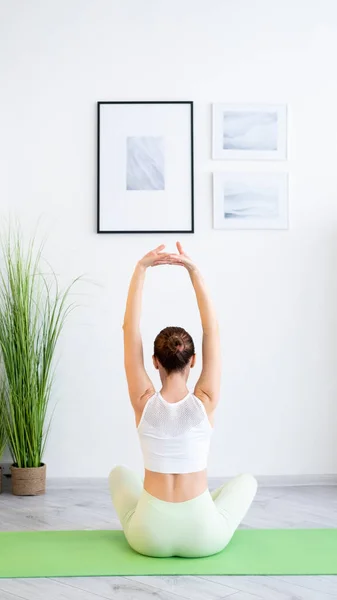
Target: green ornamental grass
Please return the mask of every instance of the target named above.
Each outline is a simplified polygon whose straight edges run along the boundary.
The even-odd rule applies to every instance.
[[[1,459],[6,443],[5,419],[4,417],[3,408],[4,408],[3,399],[1,396],[1,392],[0,395],[0,459]]]
[[[21,468],[41,466],[50,423],[46,416],[53,378],[53,359],[56,345],[67,316],[74,306],[67,301],[73,282],[63,293],[59,289],[55,273],[43,274],[40,269],[42,248],[35,249],[34,238],[25,250],[19,233],[8,235],[3,246],[3,264],[0,264],[0,348],[1,368],[0,403],[3,408],[2,427],[5,431],[14,465]]]

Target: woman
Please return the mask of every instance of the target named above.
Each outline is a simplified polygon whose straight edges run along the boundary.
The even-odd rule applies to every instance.
[[[137,265],[130,283],[123,328],[124,332],[125,367],[130,397],[134,412],[145,465],[145,481],[126,468],[119,466],[112,470],[109,480],[112,500],[130,546],[141,554],[158,557],[200,557],[217,553],[227,545],[251,504],[257,489],[256,480],[250,475],[241,475],[209,494],[206,467],[215,409],[219,399],[221,362],[218,324],[213,307],[200,272],[177,242],[177,254],[163,253],[164,245],[148,253]],[[193,340],[183,328],[167,327],[158,334],[154,343],[153,364],[159,372],[162,385],[160,393],[156,391],[144,367],[140,323],[142,292],[147,268],[160,265],[180,265],[188,271],[196,296],[203,330],[202,353],[202,372],[192,394],[187,389],[188,376],[196,361]]]

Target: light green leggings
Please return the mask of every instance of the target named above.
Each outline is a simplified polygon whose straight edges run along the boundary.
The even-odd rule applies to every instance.
[[[214,554],[225,548],[250,507],[256,492],[257,483],[253,476],[246,474],[240,475],[211,493],[207,490],[195,499],[182,502],[168,502],[157,499],[144,490],[142,479],[126,467],[117,465],[110,473],[109,482],[113,505],[121,522],[128,543],[137,552],[148,556],[161,557],[179,556],[184,557],[200,557]]]

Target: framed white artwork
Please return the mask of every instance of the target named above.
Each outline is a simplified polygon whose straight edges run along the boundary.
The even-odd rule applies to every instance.
[[[194,233],[193,179],[193,103],[189,101],[136,101],[117,102],[98,102],[98,150],[97,233]]]
[[[212,109],[212,159],[245,160],[265,159],[272,160],[285,160],[287,153],[287,105],[267,104],[230,104],[214,103]]]
[[[288,178],[287,173],[260,173],[222,172],[213,174],[213,224],[215,229],[288,229]]]

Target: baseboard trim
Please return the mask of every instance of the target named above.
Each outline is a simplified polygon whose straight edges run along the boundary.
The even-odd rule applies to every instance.
[[[275,487],[298,486],[325,486],[329,485],[333,486],[337,485],[337,474],[301,474],[297,475],[279,475],[275,476],[269,475],[255,475],[260,487]],[[221,481],[229,481],[232,477],[210,477],[209,479],[211,487],[213,487],[214,483],[220,485]]]
[[[270,476],[266,475],[256,476],[259,486],[264,487],[308,486],[337,486],[337,474],[317,475],[305,475],[288,475]],[[60,478],[48,477],[48,488],[68,488],[107,487],[107,478],[83,478],[75,477]],[[233,478],[234,477],[209,477],[209,484],[212,489]]]
[[[290,486],[331,485],[337,485],[337,474],[304,474],[302,475],[292,475],[270,476],[263,476],[257,477],[259,484],[263,486]]]

